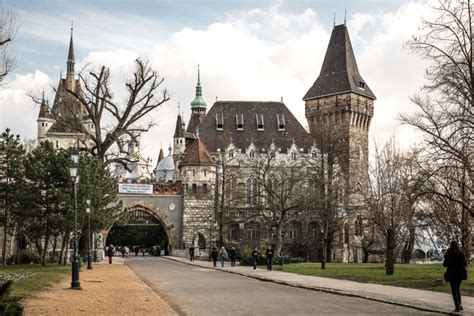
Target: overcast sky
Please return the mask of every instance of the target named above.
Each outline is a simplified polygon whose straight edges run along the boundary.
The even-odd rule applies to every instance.
[[[405,42],[416,33],[422,17],[430,17],[428,1],[387,0],[237,1],[216,0],[212,1],[105,0],[85,1],[55,0],[32,1],[22,0],[3,0],[4,5],[13,5],[19,15],[20,27],[14,46],[20,64],[0,88],[0,104],[1,110],[0,129],[10,128],[24,138],[36,138],[36,121],[39,110],[27,95],[40,95],[43,90],[51,103],[53,99],[52,87],[57,85],[61,71],[65,72],[71,21],[74,20],[74,39],[76,70],[87,63],[110,66],[113,77],[113,90],[117,98],[123,97],[123,82],[135,59],[140,56],[149,60],[165,79],[164,84],[171,94],[171,100],[151,115],[160,124],[142,138],[144,153],[155,161],[161,144],[165,150],[172,141],[177,111],[177,104],[181,104],[186,122],[190,116],[190,104],[194,96],[197,73],[197,64],[201,64],[201,80],[204,98],[210,108],[215,100],[279,100],[282,96],[285,103],[303,125],[307,126],[302,98],[318,76],[332,29],[335,11],[337,24],[344,23],[344,10],[347,9],[347,25],[361,74],[377,97],[370,133],[372,139],[382,140],[395,134],[405,146],[413,140],[413,133],[399,124],[397,114],[413,111],[414,107],[408,98],[421,89],[426,63],[404,48]]]

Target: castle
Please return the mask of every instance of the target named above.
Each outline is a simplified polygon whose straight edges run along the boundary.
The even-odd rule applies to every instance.
[[[320,73],[303,98],[310,132],[306,131],[283,102],[237,101],[216,101],[209,109],[203,97],[199,67],[195,97],[191,104],[191,116],[186,125],[178,112],[172,145],[166,158],[161,149],[154,172],[150,170],[150,161],[140,156],[139,135],[131,142],[128,153],[136,162],[129,166],[130,171],[117,167],[113,172],[119,183],[144,183],[152,187],[146,196],[137,192],[118,192],[126,207],[147,209],[163,223],[168,231],[170,248],[181,249],[194,245],[200,249],[206,250],[217,241],[217,230],[216,205],[217,195],[225,196],[228,204],[220,219],[222,225],[219,229],[225,243],[243,247],[271,243],[274,236],[271,228],[256,217],[252,218],[258,185],[254,172],[249,163],[268,154],[269,149],[273,150],[275,162],[295,161],[303,164],[321,152],[321,146],[330,142],[336,144],[335,155],[344,176],[345,208],[358,208],[354,190],[358,182],[364,183],[368,176],[368,132],[373,112],[375,96],[359,72],[346,25],[334,26]],[[60,80],[51,112],[43,99],[38,119],[38,141],[51,140],[57,148],[68,148],[79,139],[86,142],[85,134],[67,128],[71,113],[75,114],[84,130],[94,128],[78,102],[69,98],[66,88],[80,92],[81,87],[74,74],[74,60],[73,41],[71,32],[66,78]],[[308,252],[299,255],[311,260],[319,260],[321,255],[320,223],[317,217],[293,216],[285,226],[283,239],[284,249],[291,251],[297,245],[305,244]],[[333,243],[332,260],[347,262],[362,262],[360,243],[362,222],[361,218],[347,218]],[[157,189],[159,183],[172,183],[177,189],[167,194]],[[227,174],[225,190],[219,189],[219,176],[225,169]],[[175,200],[166,206],[171,195]]]

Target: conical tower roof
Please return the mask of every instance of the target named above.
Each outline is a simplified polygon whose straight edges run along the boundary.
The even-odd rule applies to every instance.
[[[213,158],[208,152],[206,147],[202,141],[198,137],[185,152],[185,157],[180,165],[212,165],[215,163]]]
[[[164,159],[164,155],[163,150],[161,147],[160,150],[158,159],[158,163]]]
[[[69,46],[67,64],[67,74],[69,75],[73,75],[74,73],[74,66],[75,62],[74,58],[74,54],[73,35],[73,28],[71,25],[71,34]]]
[[[178,112],[177,122],[176,120],[176,125],[175,129],[174,138],[183,138],[184,136],[182,120],[181,116]]]
[[[38,118],[49,118],[51,117],[48,105],[44,97],[44,91],[43,93],[42,102],[41,104],[39,113]]]
[[[203,98],[202,97],[202,89],[200,81],[200,69],[198,64],[198,78],[196,88],[196,92],[194,100],[191,103],[191,108],[194,109],[206,109],[207,105]]]
[[[307,100],[341,93],[352,92],[369,98],[375,100],[376,98],[372,91],[362,78],[359,72],[346,25],[342,24],[334,27],[331,36],[324,60],[319,77],[316,80],[313,85],[304,96],[303,100]]]

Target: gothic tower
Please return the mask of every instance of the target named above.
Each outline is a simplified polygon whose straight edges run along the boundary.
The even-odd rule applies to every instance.
[[[192,112],[190,120],[188,124],[186,132],[195,133],[196,129],[203,120],[206,115],[206,107],[207,107],[206,103],[202,97],[202,89],[200,81],[200,70],[198,64],[198,78],[196,88],[196,92],[194,100],[191,103],[191,112]]]
[[[342,24],[334,27],[319,76],[304,97],[306,115],[311,133],[316,142],[325,146],[330,143],[334,145],[337,159],[346,178],[346,197],[350,198],[359,180],[366,181],[368,176],[368,131],[373,113],[375,96],[359,72],[346,25]]]

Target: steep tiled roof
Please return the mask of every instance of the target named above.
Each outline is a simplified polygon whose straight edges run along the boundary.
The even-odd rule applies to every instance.
[[[205,145],[198,137],[190,146],[185,152],[185,157],[180,165],[211,165],[215,163],[213,158],[210,155]]]
[[[183,131],[181,115],[179,113],[178,115],[175,129],[174,138],[180,138],[184,137],[184,133]]]
[[[276,102],[237,101],[217,101],[212,107],[202,122],[199,126],[199,138],[204,142],[211,153],[215,153],[219,149],[224,150],[229,144],[233,144],[238,148],[245,150],[252,143],[259,148],[267,148],[272,142],[284,151],[292,146],[293,140],[299,148],[309,148],[312,143],[311,137],[289,110],[283,102]],[[242,127],[237,125],[242,123]]]
[[[303,98],[305,100],[352,91],[357,94],[362,95],[375,100],[376,98],[372,91],[362,78],[359,72],[354,54],[347,29],[346,25],[339,25],[334,27],[331,36],[322,67],[319,76]]]
[[[49,118],[51,117],[48,106],[43,95],[43,99],[41,104],[39,113],[38,118]]]
[[[196,131],[197,126],[199,126],[201,122],[202,122],[206,115],[205,112],[195,112],[197,113],[192,113],[187,127],[186,132],[191,133],[195,133]]]

